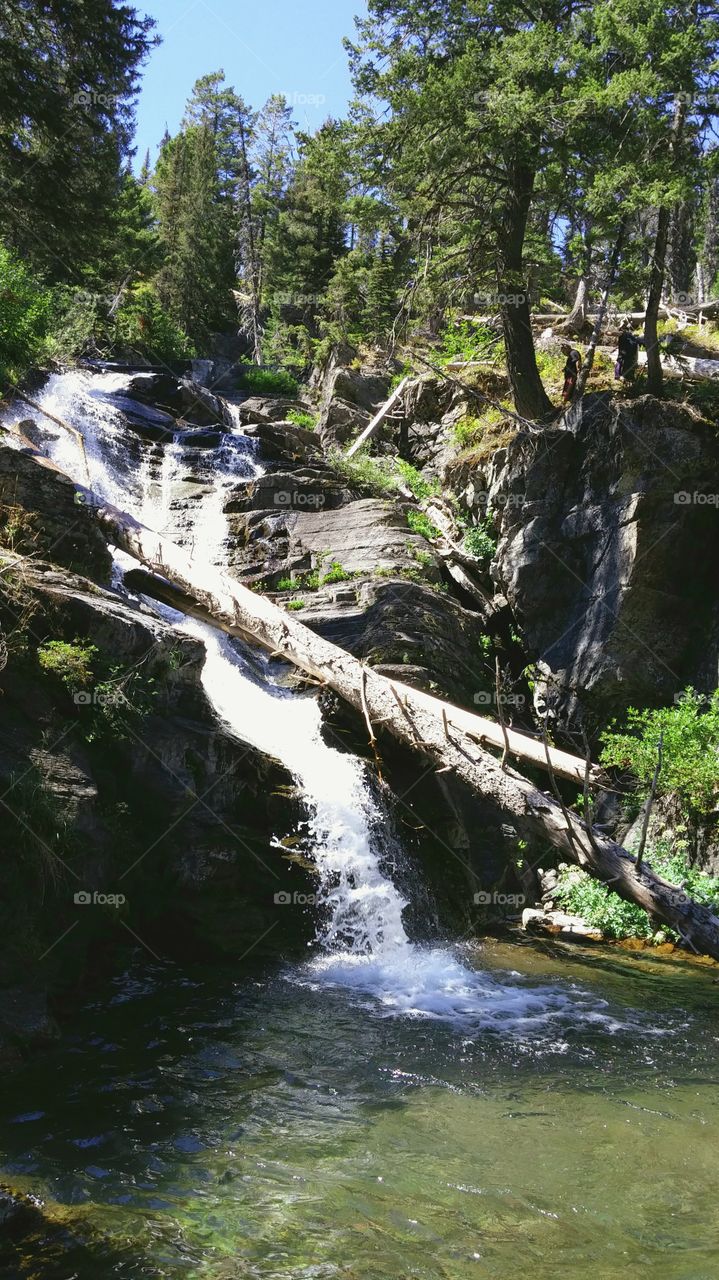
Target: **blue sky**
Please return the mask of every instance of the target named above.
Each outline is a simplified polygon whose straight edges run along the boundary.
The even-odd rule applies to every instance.
[[[136,168],[141,164],[148,146],[153,161],[166,124],[172,134],[177,131],[193,82],[200,76],[223,67],[228,82],[256,109],[274,92],[284,93],[293,107],[295,121],[301,129],[316,129],[326,117],[343,115],[352,92],[342,36],[354,34],[354,15],[366,11],[364,0],[147,0],[136,7],[155,18],[163,44],[152,53],[145,68],[137,113]]]

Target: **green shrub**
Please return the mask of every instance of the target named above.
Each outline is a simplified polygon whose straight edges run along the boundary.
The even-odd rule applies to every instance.
[[[655,926],[646,912],[636,904],[626,902],[607,887],[578,868],[561,867],[555,897],[562,907],[571,914],[579,916],[611,938],[639,937],[648,938],[654,934]],[[689,866],[683,840],[672,843],[659,839],[643,859],[654,871],[690,897],[711,907],[719,907],[719,880]],[[679,936],[672,930],[666,927],[664,931],[675,939]]]
[[[98,652],[96,647],[76,639],[73,643],[57,640],[49,640],[40,645],[37,652],[38,660],[43,671],[57,677],[71,693],[82,691],[94,682],[93,664]]]
[[[648,792],[657,765],[659,741],[662,737],[662,765],[658,781],[658,794],[675,794],[687,813],[699,813],[716,808],[719,785],[719,690],[708,699],[688,688],[672,707],[641,711],[632,708],[628,711],[626,730],[619,733],[613,726],[601,736],[604,748],[601,754],[601,763],[630,770],[636,777],[640,795]]]
[[[291,409],[287,414],[287,420],[298,426],[311,431],[317,430],[318,422],[318,417],[308,411],[304,411]]]
[[[409,510],[406,514],[407,523],[412,532],[418,534],[431,541],[440,536],[440,531],[423,511]]]
[[[0,243],[0,387],[16,383],[33,364],[43,358],[53,295],[31,273],[22,261]]]
[[[463,540],[463,548],[469,554],[480,560],[487,560],[492,558],[496,551],[496,542],[485,525],[478,525],[467,530]]]
[[[149,359],[168,362],[187,359],[197,353],[189,337],[164,309],[151,284],[138,282],[130,288],[116,314],[112,336],[113,343]]]
[[[438,480],[428,480],[421,471],[409,463],[401,459],[394,459],[394,469],[399,478],[407,486],[418,501],[437,495],[442,491]]]
[[[238,387],[257,394],[274,394],[294,398],[299,393],[299,385],[295,377],[285,370],[271,370],[249,366],[241,370],[238,379]]]
[[[306,601],[299,599],[293,599],[286,602],[285,607],[291,611],[298,611],[304,609],[306,605]]]
[[[467,320],[457,322],[451,321],[443,332],[440,354],[441,363],[457,361],[469,362],[475,360],[488,360],[499,341],[497,333],[485,323],[477,323]]]

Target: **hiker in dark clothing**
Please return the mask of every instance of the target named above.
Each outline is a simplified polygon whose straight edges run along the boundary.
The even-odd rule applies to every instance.
[[[618,343],[618,357],[615,367],[615,379],[622,379],[626,381],[632,381],[637,369],[639,347],[644,341],[631,331],[630,324],[626,320],[621,327]]]
[[[573,399],[582,362],[582,358],[580,352],[568,343],[563,343],[561,349],[566,358],[564,370],[564,383],[562,395],[562,403],[568,403]]]

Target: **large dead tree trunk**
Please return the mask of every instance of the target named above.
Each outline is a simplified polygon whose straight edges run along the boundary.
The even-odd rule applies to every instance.
[[[517,773],[503,770],[499,761],[479,745],[452,709],[434,698],[382,676],[345,651],[318,636],[274,604],[206,563],[194,561],[183,550],[106,504],[95,511],[108,539],[180,589],[186,610],[207,618],[227,632],[263,646],[322,682],[368,718],[373,727],[382,728],[442,770],[450,770],[472,790],[491,800],[502,814],[513,817],[519,837],[544,838],[593,875],[608,884],[623,897],[634,902],[677,930],[691,946],[719,959],[719,918],[644,866],[638,869],[634,858],[615,843],[595,833],[589,834],[578,819]]]
[[[205,618],[221,629],[281,656],[337,693],[367,719],[372,728],[385,730],[443,772],[452,771],[462,782],[494,805],[499,813],[512,818],[519,838],[547,840],[581,867],[676,930],[690,946],[719,960],[719,918],[708,907],[695,903],[684,892],[641,865],[618,844],[586,828],[576,816],[516,772],[507,769],[479,744],[467,721],[475,717],[423,693],[382,676],[339,647],[318,636],[279,607],[203,561],[194,560],[185,551],[78,485],[78,492],[91,508],[109,541],[137,559],[161,579],[158,591],[176,588],[184,611]],[[34,450],[28,450],[43,464],[52,466]]]

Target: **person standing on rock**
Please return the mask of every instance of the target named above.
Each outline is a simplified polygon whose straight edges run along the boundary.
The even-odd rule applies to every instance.
[[[581,368],[582,360],[581,354],[578,349],[574,348],[568,343],[563,343],[561,349],[566,358],[564,370],[564,384],[562,394],[562,403],[571,402],[574,396],[579,372]]]
[[[618,341],[618,357],[615,367],[615,379],[622,379],[627,382],[632,381],[637,369],[639,348],[643,341],[632,330],[628,321],[623,321]]]

